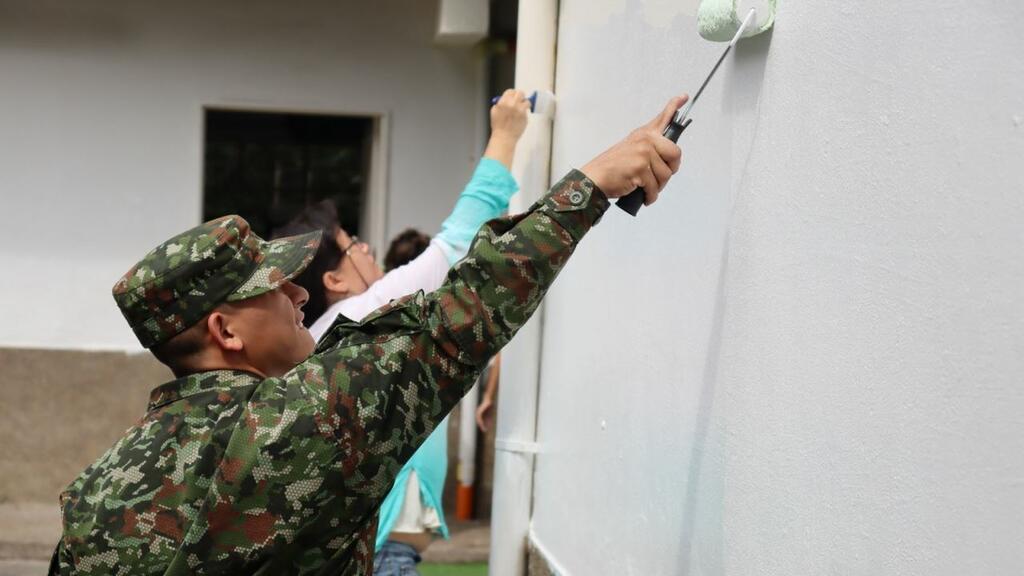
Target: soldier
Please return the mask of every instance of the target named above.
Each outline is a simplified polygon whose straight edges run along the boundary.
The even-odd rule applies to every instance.
[[[659,133],[686,98],[673,98],[660,115],[584,166],[569,173],[523,215],[491,221],[480,230],[468,256],[455,266],[442,287],[429,295],[420,293],[395,301],[358,324],[339,319],[317,346],[302,324],[305,291],[289,281],[304,268],[317,248],[319,232],[267,242],[255,236],[242,218],[227,215],[171,238],[150,252],[114,285],[114,299],[142,344],[171,369],[178,378],[154,389],[145,416],[61,494],[63,533],[51,563],[51,574],[371,574],[377,510],[400,468],[473,383],[481,368],[527,320],[585,233],[601,218],[609,202],[643,185],[647,203],[652,203],[680,164],[680,148]]]

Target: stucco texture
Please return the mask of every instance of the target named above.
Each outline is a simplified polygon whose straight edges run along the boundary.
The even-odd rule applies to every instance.
[[[684,166],[657,203],[634,219],[613,210],[585,242],[546,301],[533,527],[536,539],[569,574],[1017,574],[1024,565],[1024,299],[1024,175],[1018,167],[1024,154],[1024,4],[901,2],[780,2],[773,31],[741,42],[693,111],[693,123],[682,138]],[[722,48],[697,36],[694,3],[564,0],[561,5],[552,175],[584,162],[650,116],[674,93],[696,89]]]

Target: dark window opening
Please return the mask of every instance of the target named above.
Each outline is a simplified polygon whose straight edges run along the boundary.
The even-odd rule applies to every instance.
[[[372,139],[373,122],[371,118],[306,114],[265,113],[208,109],[205,115],[205,130],[203,196],[203,221],[229,214],[239,214],[249,222],[255,232],[264,238],[269,238],[272,230],[287,223],[307,206],[328,198],[336,205],[342,226],[351,233],[366,233],[360,227],[366,201]]]

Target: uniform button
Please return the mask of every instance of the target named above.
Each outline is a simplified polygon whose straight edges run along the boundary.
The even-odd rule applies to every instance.
[[[582,192],[578,191],[572,191],[569,196],[569,201],[574,205],[579,205],[583,202],[584,196]]]

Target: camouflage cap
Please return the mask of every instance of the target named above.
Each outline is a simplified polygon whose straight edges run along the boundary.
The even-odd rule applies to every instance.
[[[248,223],[241,216],[231,215],[210,221],[171,238],[154,249],[122,276],[113,287],[113,295],[122,313],[144,347],[149,348],[166,341],[198,322],[221,303],[246,299],[274,290],[301,272],[314,257],[319,246],[321,235],[319,231],[266,242],[251,231]]]

